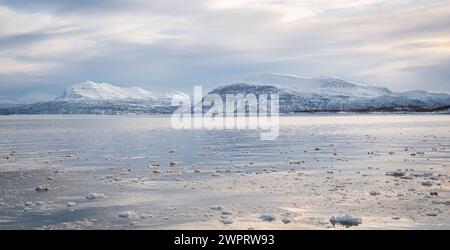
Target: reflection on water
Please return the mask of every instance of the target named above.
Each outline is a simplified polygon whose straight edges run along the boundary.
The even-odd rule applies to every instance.
[[[15,228],[37,227],[57,224],[57,228],[65,228],[58,223],[70,221],[74,223],[89,217],[102,218],[106,224],[94,223],[92,227],[99,228],[114,225],[123,225],[123,220],[117,221],[117,214],[125,208],[160,214],[161,218],[151,220],[150,225],[164,228],[171,223],[187,223],[204,218],[194,206],[201,205],[208,211],[208,206],[222,203],[247,204],[240,212],[246,216],[257,207],[264,210],[284,206],[295,207],[301,203],[285,204],[287,200],[297,199],[301,193],[303,201],[322,217],[334,211],[345,213],[348,205],[359,204],[362,212],[391,213],[411,213],[428,209],[430,201],[423,202],[422,181],[439,181],[439,199],[445,199],[449,189],[446,181],[450,159],[450,115],[362,115],[334,114],[329,115],[280,116],[280,131],[278,140],[262,141],[258,130],[177,130],[170,128],[170,116],[0,116],[0,175],[1,201],[0,227]],[[433,176],[441,176],[436,180],[423,176],[416,180],[393,179],[383,174],[388,171],[413,168],[417,171],[436,171]],[[40,206],[37,213],[23,212],[27,201],[44,202],[47,207]],[[382,200],[377,196],[377,203],[365,203],[369,192],[375,190],[388,193]],[[92,191],[104,193],[109,197],[99,201],[86,201],[85,195]],[[398,210],[389,199],[402,200],[396,196],[404,197],[406,210]],[[46,195],[33,190],[39,184],[50,184],[52,189]],[[302,179],[303,171],[324,171]],[[77,201],[76,209],[66,208],[66,201]],[[271,193],[278,193],[290,197],[280,200]],[[184,206],[183,212],[163,207]],[[407,207],[412,204],[426,206],[422,209]],[[387,206],[378,208],[374,205],[385,201]],[[446,206],[445,200],[439,200],[436,206]],[[346,205],[329,206],[331,201]],[[263,174],[279,174],[266,179]],[[90,228],[85,223],[81,222],[80,228]],[[324,224],[314,219],[315,226]],[[442,218],[436,217],[437,223],[441,223]],[[228,191],[236,192],[230,198]],[[446,216],[442,223],[449,222]],[[349,197],[349,192],[357,194]],[[293,223],[292,227],[302,225]],[[232,177],[229,183],[227,177]]]
[[[277,164],[282,160],[299,157],[306,152],[312,151],[316,157],[329,162],[328,151],[337,151],[349,158],[357,156],[357,152],[371,150],[373,146],[369,138],[360,137],[369,134],[377,137],[378,150],[389,149],[399,139],[403,145],[418,140],[428,133],[444,138],[450,134],[450,116],[444,115],[322,115],[316,116],[306,115],[304,116],[285,116],[280,118],[280,137],[274,141],[259,141],[259,131],[251,130],[175,130],[170,128],[170,117],[166,116],[151,117],[137,116],[13,116],[0,118],[0,155],[4,156],[12,152],[17,153],[16,164],[33,161],[32,168],[42,164],[54,164],[70,167],[88,166],[92,167],[109,167],[113,165],[130,165],[146,168],[150,160],[158,162],[164,167],[174,160],[186,165],[199,164],[206,168],[232,164],[246,164],[250,161],[254,161],[254,168]],[[299,155],[284,156],[282,152],[295,152]],[[339,145],[338,149],[329,145]],[[349,155],[344,154],[351,151]]]

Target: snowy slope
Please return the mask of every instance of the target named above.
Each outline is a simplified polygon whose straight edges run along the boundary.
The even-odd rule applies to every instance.
[[[108,83],[98,83],[91,81],[87,81],[82,83],[73,85],[67,88],[62,95],[56,98],[57,101],[77,102],[96,101],[108,101],[112,102],[116,101],[127,102],[125,101],[138,102],[150,102],[155,104],[161,104],[170,105],[171,98],[175,96],[179,98],[190,98],[187,94],[175,90],[169,91],[162,91],[158,92],[148,91],[138,87],[118,87]]]
[[[280,112],[321,111],[368,111],[384,110],[388,111],[403,110],[425,110],[434,109],[450,105],[450,95],[443,93],[431,93],[424,91],[393,92],[386,88],[364,85],[359,83],[351,82],[335,78],[303,78],[290,75],[270,74],[263,74],[246,79],[244,82],[219,87],[210,92],[225,97],[226,94],[235,94],[240,93],[244,95],[251,93],[256,94],[263,94],[278,93],[280,98]]]
[[[450,95],[445,93],[432,93],[420,90],[403,92],[393,92],[386,88],[366,85],[334,78],[303,78],[290,75],[270,74],[263,74],[249,78],[242,82],[218,87],[209,93],[218,94],[224,98],[228,94],[262,94],[279,93],[280,113],[310,111],[436,111],[447,110],[450,106]],[[10,98],[0,98],[0,113],[7,114],[106,114],[140,113],[149,114],[162,113],[169,114],[177,108],[170,103],[174,97],[180,100],[192,100],[189,95],[175,90],[165,91],[150,91],[137,87],[119,87],[111,84],[86,81],[86,82],[70,86],[55,100],[30,104],[22,101]]]
[[[148,92],[140,88],[135,87],[131,88],[125,88],[117,87],[113,85],[106,83],[98,83],[91,81],[86,81],[86,82],[78,84],[73,85],[67,88],[61,96],[56,99],[61,100],[112,100],[141,99],[151,98],[151,93]]]
[[[450,103],[449,104],[450,95],[446,93],[431,93],[426,91],[420,90],[416,90],[414,91],[400,92],[395,94],[397,97],[401,98],[405,98],[419,101],[433,105],[449,105]]]
[[[108,83],[98,83],[91,81],[87,81],[82,83],[73,85],[69,87],[59,96],[53,100],[36,102],[32,103],[26,102],[13,106],[0,106],[0,114],[127,114],[131,113],[136,114],[168,114],[173,113],[177,105],[172,106],[173,97],[177,100],[190,100],[190,96],[182,92],[174,90],[166,91],[148,91],[138,87],[118,87]]]
[[[272,85],[293,93],[300,93],[327,94],[341,95],[357,97],[377,97],[392,93],[388,88],[368,86],[358,83],[343,80],[335,78],[307,78],[290,75],[274,74],[265,73],[265,74],[256,75],[248,78],[243,82],[250,84],[265,85]]]

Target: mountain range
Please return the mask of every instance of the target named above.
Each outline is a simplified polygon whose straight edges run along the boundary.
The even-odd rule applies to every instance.
[[[337,112],[341,111],[360,112],[382,111],[386,112],[403,111],[421,111],[425,112],[438,111],[448,112],[450,105],[450,95],[446,93],[432,93],[422,90],[402,92],[395,92],[383,87],[370,86],[359,83],[329,77],[317,78],[307,78],[290,75],[272,74],[260,74],[246,79],[241,82],[217,87],[208,93],[219,95],[223,97],[227,94],[253,94],[257,95],[275,93],[279,94],[280,113],[303,112]],[[35,102],[25,101],[9,98],[0,98],[0,114],[124,114],[128,113],[149,114],[170,114],[178,107],[170,105],[173,97],[181,100],[192,99],[188,94],[176,90],[158,91],[150,91],[137,87],[120,87],[107,83],[98,83],[91,81],[87,81],[69,87],[60,95],[52,100]]]
[[[354,82],[329,77],[317,78],[306,78],[289,75],[273,74],[263,74],[246,79],[244,82],[227,85],[216,88],[211,93],[219,94],[223,97],[227,94],[235,94],[240,93],[244,95],[251,93],[258,94],[279,93],[280,109],[280,113],[301,112],[337,112],[341,111],[362,112],[371,112],[382,111],[386,112],[395,111],[434,111],[447,110],[450,103],[450,95],[446,93],[431,93],[423,90],[400,92],[395,92],[383,87],[370,86]]]

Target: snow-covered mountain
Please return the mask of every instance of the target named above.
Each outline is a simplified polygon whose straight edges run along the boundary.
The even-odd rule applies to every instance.
[[[43,101],[32,103],[23,103],[13,106],[0,106],[0,114],[119,114],[134,113],[151,114],[172,113],[177,107],[171,105],[173,97],[179,100],[190,100],[190,96],[182,92],[176,90],[162,91],[148,91],[138,87],[120,87],[107,83],[98,83],[91,81],[87,81],[82,83],[69,86],[61,95],[50,101]]]
[[[358,83],[343,80],[335,78],[310,78],[300,77],[292,75],[274,74],[265,73],[263,74],[252,76],[244,80],[244,83],[260,85],[271,85],[276,86],[291,92],[327,95],[331,93],[334,95],[343,95],[357,97],[373,98],[393,93],[388,88],[369,86]]]
[[[366,85],[334,78],[304,78],[290,75],[270,74],[262,74],[247,79],[241,83],[222,86],[215,89],[209,93],[218,94],[224,98],[226,94],[236,94],[240,93],[244,95],[251,93],[258,95],[263,94],[278,93],[280,100],[280,112],[284,113],[293,112],[316,111],[395,111],[399,110],[408,111],[426,111],[444,108],[450,104],[450,95],[445,93],[431,93],[423,91],[393,92],[387,88],[371,86]]]
[[[82,83],[73,85],[67,88],[63,93],[63,94],[56,98],[56,101],[79,102],[91,102],[95,101],[100,102],[108,101],[115,102],[113,101],[128,102],[126,101],[135,102],[139,102],[152,103],[156,105],[169,105],[173,97],[176,96],[180,98],[189,98],[189,95],[176,90],[155,92],[148,91],[138,87],[118,87],[108,83],[98,83],[91,81],[87,81]]]
[[[279,93],[280,113],[320,111],[354,111],[358,112],[375,111],[437,111],[450,110],[450,95],[446,93],[432,93],[420,90],[403,92],[394,92],[386,88],[366,85],[334,78],[304,78],[291,75],[269,74],[263,74],[249,78],[244,81],[215,88],[211,93],[218,94],[224,98],[228,94],[262,94]],[[0,98],[0,114],[121,114],[128,113],[157,114],[170,114],[178,107],[170,105],[173,97],[182,100],[193,100],[189,95],[175,90],[165,91],[150,91],[137,87],[119,87],[111,84],[86,81],[86,82],[70,86],[59,96],[51,101],[44,101],[29,103],[10,98]]]

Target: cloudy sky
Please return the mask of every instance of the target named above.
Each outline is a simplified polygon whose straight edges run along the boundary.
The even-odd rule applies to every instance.
[[[99,0],[42,0],[38,1],[0,0],[0,96],[20,96],[30,92],[57,94],[69,85],[87,80],[108,82],[123,86],[139,86],[152,90],[174,88],[187,91],[195,84],[201,84],[207,87],[240,80],[250,75],[266,72],[283,73],[314,77],[323,76],[333,76],[375,85],[386,86],[394,90],[421,89],[450,92],[450,0],[334,0],[126,0],[103,1]]]

